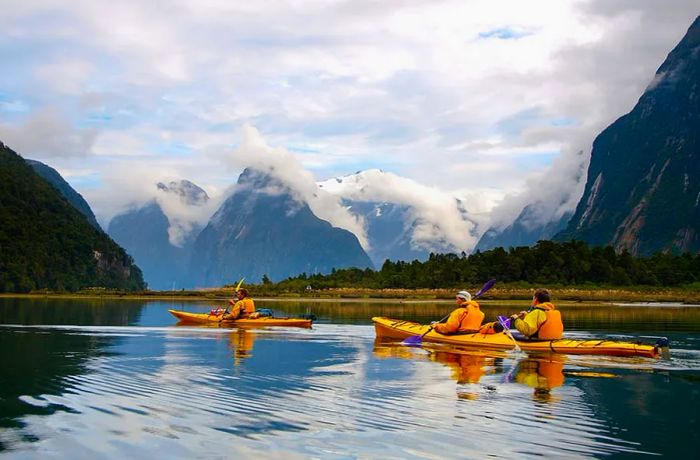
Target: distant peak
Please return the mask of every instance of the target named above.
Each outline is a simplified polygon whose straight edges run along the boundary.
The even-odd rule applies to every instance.
[[[201,205],[207,202],[209,198],[206,192],[194,183],[184,179],[177,181],[170,181],[167,185],[162,182],[158,182],[156,185],[159,190],[165,193],[177,195],[185,203],[189,205]]]

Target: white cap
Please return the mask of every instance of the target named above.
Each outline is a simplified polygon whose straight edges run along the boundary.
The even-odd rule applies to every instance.
[[[471,300],[471,296],[469,292],[465,291],[459,291],[455,296],[464,300],[469,301]]]

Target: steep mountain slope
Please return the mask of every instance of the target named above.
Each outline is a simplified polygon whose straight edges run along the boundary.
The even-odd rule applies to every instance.
[[[57,171],[44,163],[35,160],[27,159],[25,161],[31,166],[34,171],[55,187],[64,198],[84,215],[85,215],[91,225],[98,229],[101,229],[92,210],[89,205],[81,195],[69,185]]]
[[[685,252],[697,253],[700,248],[700,17],[698,17],[680,42],[657,71],[654,79],[631,112],[621,117],[601,133],[594,141],[585,192],[567,228],[556,236],[557,240],[580,239],[596,245],[612,245],[618,250],[626,249],[635,255],[648,255],[658,251]]]
[[[222,205],[195,241],[192,252],[191,277],[197,286],[220,286],[244,277],[252,282],[259,281],[265,274],[274,281],[302,273],[329,273],[333,268],[356,267],[371,267],[371,262],[352,233],[332,226],[314,215],[306,203],[298,201],[287,186],[265,173],[247,168],[239,177],[237,190]]]
[[[26,292],[34,289],[75,290],[91,286],[135,290],[145,288],[141,272],[129,255],[104,233],[96,228],[50,184],[36,173],[17,153],[0,143],[0,292]]]
[[[193,242],[201,229],[199,225],[190,223],[186,232],[176,238],[171,237],[171,233],[177,222],[170,220],[157,200],[153,200],[143,206],[115,216],[109,224],[108,231],[109,235],[129,252],[143,271],[144,277],[151,289],[158,290],[178,289],[193,286],[192,281],[187,278],[188,266]],[[168,197],[178,202],[181,207],[204,206],[209,199],[205,191],[189,181],[182,180],[166,184],[160,183],[156,184],[159,198]]]

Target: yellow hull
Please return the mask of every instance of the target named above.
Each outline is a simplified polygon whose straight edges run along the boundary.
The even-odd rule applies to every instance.
[[[244,326],[255,327],[277,326],[298,327],[304,327],[308,328],[312,326],[312,320],[300,318],[287,318],[263,317],[251,319],[222,320],[220,315],[215,315],[207,313],[194,313],[170,309],[169,312],[183,323],[196,324],[218,324],[226,326],[246,327]]]
[[[431,330],[429,333],[429,326],[413,322],[374,316],[373,320],[377,337],[402,340],[412,336],[421,335],[427,332],[422,341],[487,349],[514,349],[513,341],[504,333],[488,334],[475,333],[471,334],[444,335]],[[617,356],[639,356],[655,358],[659,357],[661,350],[660,346],[646,344],[605,340],[585,340],[560,339],[556,340],[530,341],[517,340],[520,348],[526,351],[553,352],[565,354],[583,354]]]

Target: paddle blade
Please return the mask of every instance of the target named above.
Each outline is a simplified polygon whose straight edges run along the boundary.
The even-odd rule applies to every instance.
[[[511,322],[509,317],[507,317],[499,315],[497,318],[498,322],[506,329],[510,329],[511,324],[509,323]]]
[[[416,335],[405,338],[402,342],[403,345],[413,346],[417,346],[421,345],[422,341],[422,335]]]
[[[485,283],[482,287],[474,296],[474,297],[478,297],[480,296],[489,290],[495,285],[496,281],[496,279],[491,279]]]
[[[238,291],[240,288],[245,278],[241,278],[241,279],[238,283],[235,289],[235,291]]]

